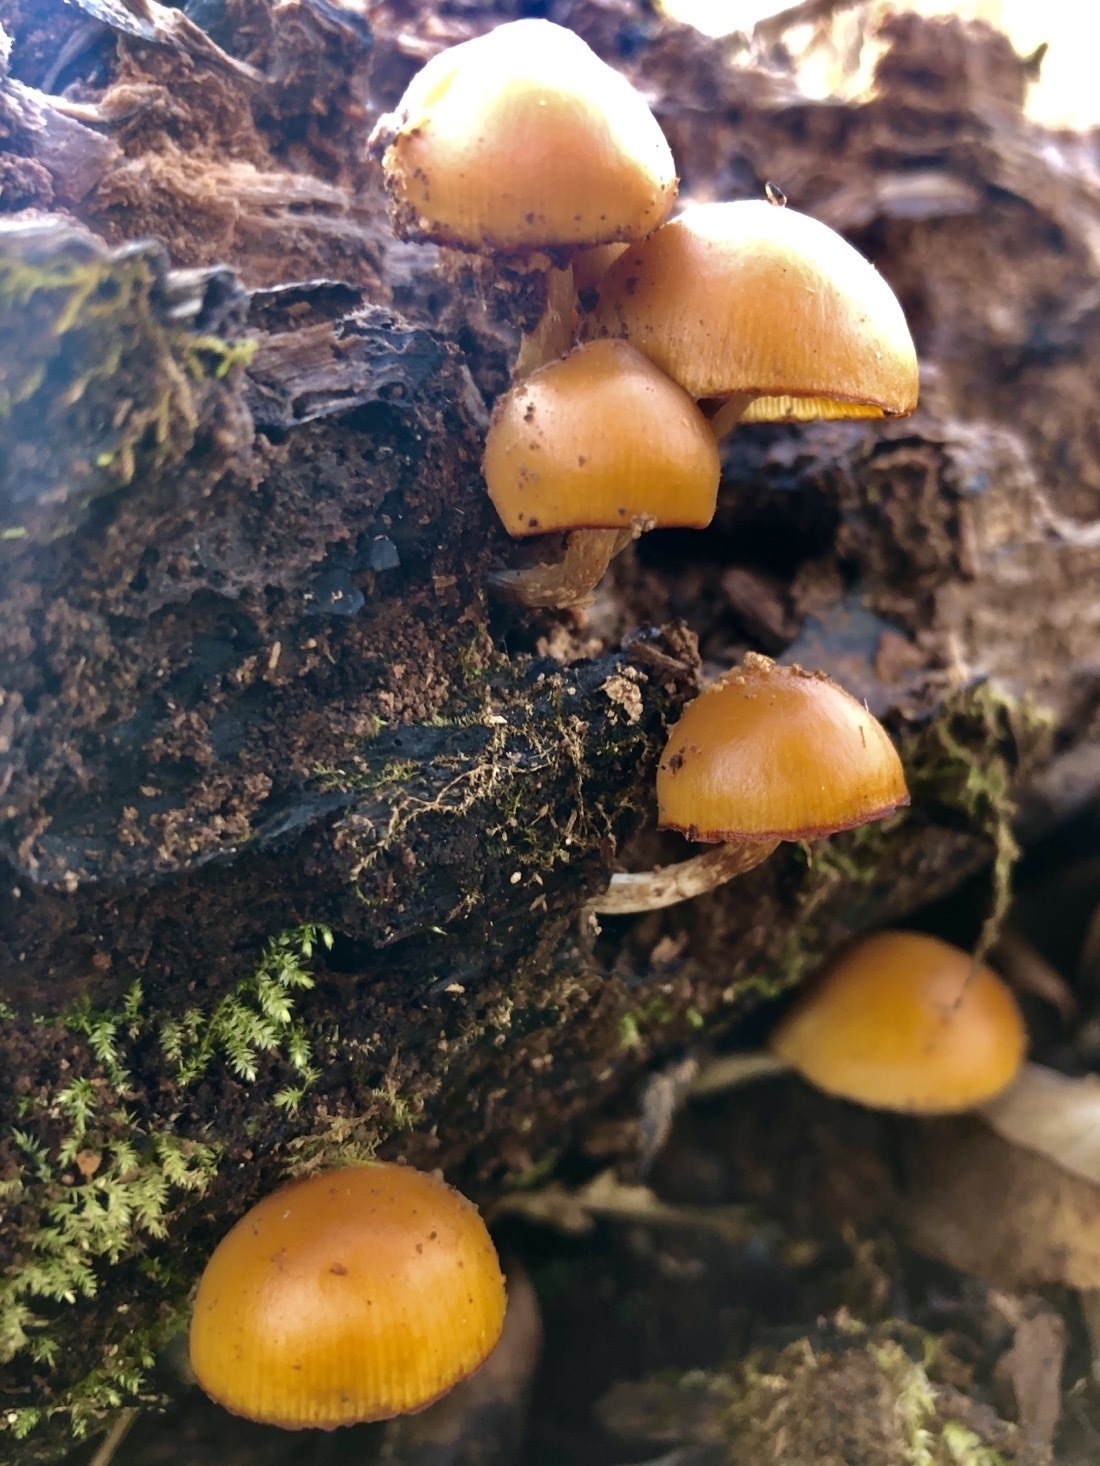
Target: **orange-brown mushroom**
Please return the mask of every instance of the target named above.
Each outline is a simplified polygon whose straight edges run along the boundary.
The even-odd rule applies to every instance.
[[[378,1163],[329,1172],[291,1183],[261,1201],[223,1238],[207,1265],[198,1289],[190,1332],[191,1365],[203,1390],[233,1413],[286,1428],[330,1428],[419,1410],[473,1372],[489,1354],[501,1332],[505,1309],[504,1281],[492,1242],[476,1207],[440,1180],[403,1166]]]
[[[696,204],[641,242],[630,246],[610,267],[599,286],[600,300],[590,320],[590,333],[629,339],[695,398],[725,401],[713,423],[719,438],[739,420],[760,422],[906,415],[917,402],[918,370],[914,346],[900,305],[884,278],[845,239],[819,221],[771,201]]]
[[[576,605],[595,586],[612,556],[642,528],[657,526],[705,527],[714,515],[720,472],[719,452],[711,428],[691,398],[625,341],[598,341],[533,372],[497,402],[486,441],[483,468],[489,494],[508,533],[515,537],[570,532],[563,561],[496,576],[496,586],[530,605]]]
[[[889,816],[910,802],[903,769],[889,736],[867,708],[822,673],[808,672],[749,652],[741,665],[704,690],[673,727],[657,772],[659,827],[678,830],[690,839],[719,845],[718,849],[648,873],[615,873],[607,891],[589,904],[598,913],[619,913],[656,909],[702,893],[764,861],[781,841],[817,838]]]
[[[665,220],[675,200],[678,182],[670,148],[643,97],[572,31],[545,20],[523,18],[439,53],[413,78],[394,112],[381,118],[371,139],[395,206],[395,230],[405,238],[431,241],[469,251],[525,257],[548,274],[548,306],[540,325],[522,344],[516,372],[528,371],[566,350],[572,339],[573,284],[570,269],[552,268],[551,250],[565,266],[570,253],[599,244],[643,238]]]
[[[936,938],[911,932],[889,931],[869,936],[839,954],[800,998],[771,1035],[769,1048],[816,1087],[871,1107],[924,1114],[958,1112],[978,1107],[1006,1089],[1022,1066],[1027,1038],[1017,1003],[1002,979],[967,953]]]
[[[429,240],[481,252],[523,252],[565,245],[571,249],[644,237],[665,220],[676,197],[677,181],[670,148],[643,97],[571,30],[545,20],[523,18],[440,52],[413,78],[394,112],[379,120],[371,145],[381,151],[386,183],[396,203],[396,228],[403,237]]]

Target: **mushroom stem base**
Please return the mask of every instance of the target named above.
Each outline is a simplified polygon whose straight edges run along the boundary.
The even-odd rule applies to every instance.
[[[580,529],[568,533],[564,557],[557,564],[540,564],[523,569],[498,572],[489,577],[489,586],[499,595],[532,608],[566,609],[587,604],[593,591],[613,558],[635,538],[654,524],[648,516],[638,516],[629,527],[621,529]]]
[[[588,909],[598,914],[627,914],[663,908],[708,892],[727,881],[756,867],[773,853],[779,841],[728,842],[683,862],[642,873],[614,873],[606,891],[588,902]]]
[[[690,1087],[690,1096],[697,1097],[728,1091],[759,1079],[792,1072],[792,1066],[778,1055],[767,1050],[757,1050],[722,1055],[706,1063]]]

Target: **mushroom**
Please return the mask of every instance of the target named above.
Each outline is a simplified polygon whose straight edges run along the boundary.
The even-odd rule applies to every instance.
[[[819,221],[786,207],[782,196],[769,189],[769,200],[694,204],[642,242],[630,246],[610,267],[599,286],[599,301],[588,321],[588,334],[627,338],[695,398],[722,401],[712,424],[719,439],[738,422],[805,421],[820,418],[871,418],[907,415],[916,407],[919,377],[915,350],[901,307],[886,281],[843,237]]]
[[[760,1077],[793,1070],[820,1090],[873,1108],[925,1115],[944,1115],[980,1109],[992,1115],[995,1099],[1006,1092],[1022,1068],[1027,1035],[1018,1006],[1006,982],[968,953],[931,935],[886,930],[866,937],[842,950],[806,988],[772,1032],[765,1050],[722,1055],[704,1068],[690,1087],[694,1096],[717,1093]]]
[[[403,238],[429,241],[483,254],[509,254],[548,272],[548,310],[536,331],[522,343],[517,371],[526,372],[566,350],[572,341],[573,283],[567,260],[572,253],[595,245],[642,238],[665,220],[675,200],[678,182],[669,145],[641,95],[572,31],[539,18],[511,22],[439,53],[413,78],[394,112],[379,119],[369,145],[382,160],[386,184],[395,202],[394,230]],[[566,268],[553,269],[550,250]]]
[[[588,904],[597,913],[618,914],[657,909],[710,890],[766,860],[781,841],[814,839],[887,817],[910,802],[901,763],[885,730],[863,705],[826,676],[748,652],[741,665],[701,692],[672,729],[657,771],[658,827],[678,830],[693,840],[718,843],[718,848],[678,864],[643,873],[614,873],[607,891]]]
[[[768,1040],[770,1049],[817,1088],[871,1107],[922,1114],[947,1114],[976,1108],[1008,1088],[1023,1063],[1027,1037],[1017,1003],[1003,980],[964,951],[937,938],[912,932],[886,931],[869,936],[840,953],[783,1018]]]
[[[239,1416],[285,1428],[331,1428],[420,1410],[475,1370],[489,1354],[502,1331],[506,1290],[493,1244],[476,1207],[442,1181],[398,1164],[378,1163],[324,1173],[290,1183],[261,1201],[225,1236],[212,1255],[199,1284],[190,1331],[191,1362],[200,1386],[217,1402]]]
[[[486,442],[483,470],[491,499],[508,533],[515,537],[570,532],[562,562],[498,575],[494,584],[531,605],[575,605],[594,587],[612,556],[642,528],[654,526],[706,527],[714,515],[720,472],[719,450],[710,426],[690,397],[628,343],[608,340],[592,343],[535,371],[497,401]]]

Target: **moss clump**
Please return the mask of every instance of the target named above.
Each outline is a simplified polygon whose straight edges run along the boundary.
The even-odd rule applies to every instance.
[[[842,1314],[831,1327],[823,1327],[779,1351],[760,1348],[722,1373],[695,1371],[676,1380],[662,1378],[616,1387],[600,1404],[602,1420],[613,1432],[627,1438],[723,1446],[731,1463],[781,1462],[783,1466],[1006,1466],[1020,1459],[1019,1430],[941,1380],[940,1365],[948,1362],[939,1341],[901,1324],[868,1329]]]
[[[116,1336],[102,1338],[102,1360],[74,1385],[32,1405],[0,1403],[0,1431],[23,1438],[43,1422],[61,1417],[78,1440],[108,1411],[142,1396],[145,1372],[185,1311],[188,1286],[156,1251],[183,1210],[206,1192],[219,1170],[220,1147],[188,1133],[177,1113],[154,1126],[134,1078],[144,1049],[154,1043],[170,1064],[181,1095],[219,1061],[246,1082],[256,1079],[261,1055],[277,1056],[289,1072],[289,1082],[271,1097],[279,1112],[293,1111],[316,1076],[311,1042],[295,1010],[295,994],[314,986],[306,964],[333,939],[324,927],[304,926],[272,939],[256,969],[208,1012],[193,1006],[177,1018],[153,1019],[136,982],[115,1010],[97,1010],[85,1002],[68,1014],[42,1021],[84,1038],[93,1061],[89,1071],[28,1093],[19,1100],[19,1122],[9,1132],[11,1164],[0,1190],[17,1259],[0,1280],[0,1363],[24,1360],[49,1371],[59,1360],[59,1346],[50,1325],[74,1305],[97,1294],[102,1269],[135,1260],[144,1286],[161,1296],[159,1304],[143,1311],[154,1322],[135,1332],[122,1319]]]
[[[782,1460],[785,1466],[1003,1466],[1017,1456],[1003,1453],[1016,1435],[1010,1426],[998,1421],[994,1443],[985,1439],[955,1412],[966,1405],[964,1399],[935,1385],[931,1372],[936,1345],[926,1340],[917,1358],[895,1338],[851,1328],[825,1343],[802,1339],[775,1356],[755,1355],[741,1365],[729,1384],[730,1401],[721,1420],[732,1461]]]
[[[234,1073],[248,1082],[256,1080],[259,1055],[281,1053],[295,1076],[293,1081],[275,1094],[274,1103],[280,1108],[294,1111],[319,1073],[313,1062],[312,1046],[302,1023],[295,1017],[293,993],[313,988],[314,980],[304,964],[311,959],[318,944],[331,949],[333,938],[329,929],[311,924],[271,940],[255,973],[219,1001],[209,1014],[195,1006],[161,1023],[159,1037],[165,1056],[177,1065],[176,1077],[181,1087],[195,1083],[217,1055],[223,1054]]]
[[[991,681],[982,681],[963,690],[949,700],[934,721],[912,741],[906,759],[914,807],[925,805],[953,810],[963,817],[968,827],[993,848],[992,903],[977,945],[976,958],[981,961],[996,941],[1011,902],[1012,873],[1020,852],[1012,830],[1016,812],[1013,788],[1020,778],[1047,756],[1056,719],[1053,714],[1029,697],[1017,699]]]

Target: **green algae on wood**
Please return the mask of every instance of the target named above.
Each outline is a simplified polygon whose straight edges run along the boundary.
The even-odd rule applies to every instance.
[[[251,355],[251,343],[211,330],[209,321],[231,334],[241,330],[245,298],[229,271],[192,272],[170,278],[162,248],[144,243],[111,251],[97,237],[60,218],[48,217],[0,220],[0,506],[9,539],[18,530],[41,540],[72,531],[97,495],[130,483],[138,472],[152,472],[181,459],[193,446],[202,420],[212,416],[210,399],[224,393],[230,403],[235,382]]]

